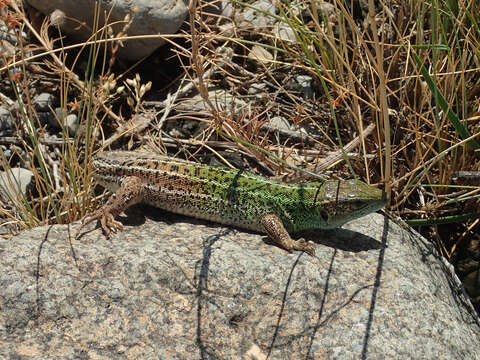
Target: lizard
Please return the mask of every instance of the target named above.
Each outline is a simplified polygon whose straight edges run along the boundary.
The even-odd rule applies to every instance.
[[[108,238],[112,232],[122,229],[122,223],[114,219],[130,206],[137,203],[143,203],[175,213],[267,234],[279,246],[289,251],[296,250],[304,251],[311,255],[315,253],[314,242],[303,239],[293,240],[291,235],[305,230],[328,229],[339,227],[347,222],[383,208],[387,202],[386,193],[359,180],[328,180],[294,184],[278,182],[244,170],[230,169],[219,166],[212,166],[150,153],[133,151],[105,151],[97,154],[92,161],[94,177],[98,183],[113,193],[103,207],[83,218],[80,229],[94,220],[99,220],[104,234]]]

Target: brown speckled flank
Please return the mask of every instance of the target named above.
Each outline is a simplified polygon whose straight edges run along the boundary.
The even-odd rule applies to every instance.
[[[292,240],[289,235],[302,230],[326,229],[340,226],[347,222],[382,208],[386,202],[385,193],[358,180],[339,181],[335,180],[297,184],[287,184],[273,181],[246,171],[209,166],[149,153],[117,151],[99,153],[93,161],[96,180],[111,191],[117,191],[104,207],[91,216],[87,223],[96,219],[100,220],[103,228],[107,234],[121,226],[113,218],[135,202],[143,202],[176,213],[266,233],[287,250],[304,250],[313,254],[313,244]]]

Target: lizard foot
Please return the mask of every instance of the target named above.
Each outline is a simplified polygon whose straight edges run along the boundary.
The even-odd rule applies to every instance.
[[[299,238],[298,240],[294,241],[293,242],[293,249],[295,250],[304,251],[310,255],[313,256],[315,255],[315,244],[311,241],[307,241],[303,238]]]
[[[90,223],[96,220],[99,220],[101,225],[102,230],[106,237],[109,238],[110,234],[118,230],[122,230],[123,226],[121,222],[115,220],[113,215],[109,212],[104,209],[100,209],[90,215],[86,215],[82,220],[82,223],[79,231],[85,226]]]

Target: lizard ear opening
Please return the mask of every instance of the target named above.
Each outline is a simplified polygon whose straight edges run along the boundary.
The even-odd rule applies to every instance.
[[[324,210],[320,210],[319,214],[322,219],[325,223],[326,225],[328,222],[328,218],[329,220],[328,213]]]

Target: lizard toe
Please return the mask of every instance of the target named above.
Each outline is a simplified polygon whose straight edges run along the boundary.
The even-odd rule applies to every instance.
[[[123,226],[121,222],[115,220],[113,215],[108,212],[104,212],[100,218],[101,226],[104,233],[107,238],[111,235],[112,232],[123,229]]]
[[[310,255],[313,256],[315,255],[315,244],[311,241],[307,241],[303,238],[301,238],[296,241],[295,242],[294,249],[297,250],[304,251]]]

